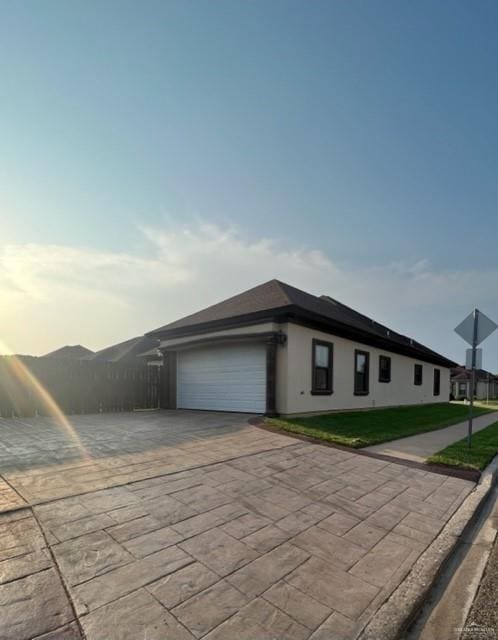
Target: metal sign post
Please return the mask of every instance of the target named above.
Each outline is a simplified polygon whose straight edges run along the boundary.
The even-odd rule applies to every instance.
[[[476,366],[477,346],[488,337],[498,326],[484,314],[475,308],[473,312],[468,316],[455,328],[455,332],[471,345],[471,374],[470,397],[468,427],[468,446],[471,447],[472,443],[473,421],[473,410],[476,380]]]
[[[469,409],[468,432],[468,445],[470,449],[472,445],[473,425],[473,410],[475,390],[476,360],[476,354],[479,318],[479,311],[476,307],[474,311],[473,333],[472,342],[471,374],[471,385]]]

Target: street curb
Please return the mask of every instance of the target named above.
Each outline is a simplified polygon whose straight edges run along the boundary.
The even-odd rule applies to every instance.
[[[460,537],[467,533],[474,523],[483,507],[498,477],[498,457],[497,455],[483,472],[479,483],[463,502],[434,541],[419,558],[406,578],[390,596],[359,635],[358,640],[399,640],[422,606],[434,583],[446,565],[456,547]]]

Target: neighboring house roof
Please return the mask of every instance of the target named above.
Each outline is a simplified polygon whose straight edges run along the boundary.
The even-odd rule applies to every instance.
[[[471,371],[466,369],[463,367],[456,367],[451,370],[451,381],[465,381],[471,379]],[[494,374],[486,370],[480,369],[476,369],[476,380],[491,380],[497,378]]]
[[[201,333],[222,328],[252,324],[256,322],[272,320],[282,322],[288,321],[312,323],[316,328],[381,348],[447,367],[454,367],[455,363],[419,343],[388,328],[328,296],[318,297],[277,280],[272,280],[233,297],[150,332],[146,335],[164,339]]]
[[[94,354],[94,352],[86,348],[81,345],[67,345],[49,353],[41,357],[47,358],[68,359],[72,359],[76,360],[85,357],[90,356]]]
[[[145,352],[153,348],[157,347],[159,343],[158,339],[145,336],[139,336],[111,346],[107,347],[84,359],[94,361],[117,362],[136,362],[137,357],[139,357]]]

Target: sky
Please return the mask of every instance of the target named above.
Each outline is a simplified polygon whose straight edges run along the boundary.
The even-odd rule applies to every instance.
[[[319,1],[237,0],[125,1],[2,0],[0,12],[0,342],[15,352],[39,355],[63,345],[80,343],[94,350],[130,338],[274,277],[319,295],[325,293],[461,362],[467,346],[452,330],[476,306],[498,322],[497,204],[498,200],[498,5],[493,1]],[[484,366],[498,373],[498,332],[484,343]]]

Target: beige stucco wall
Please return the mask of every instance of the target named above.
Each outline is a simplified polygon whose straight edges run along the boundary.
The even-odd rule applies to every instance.
[[[287,345],[278,347],[277,362],[277,412],[283,414],[295,414],[347,409],[355,409],[425,403],[447,402],[449,397],[449,369],[365,345],[325,333],[290,323],[280,327],[288,335]],[[311,383],[312,341],[313,337],[334,343],[333,395],[324,396],[311,395]],[[365,396],[354,396],[354,349],[361,349],[370,352],[370,393]],[[378,381],[378,355],[387,355],[391,357],[391,383],[382,383]],[[441,370],[440,396],[433,396],[433,374],[435,367]],[[419,386],[413,384],[415,363],[423,364],[423,384]]]

